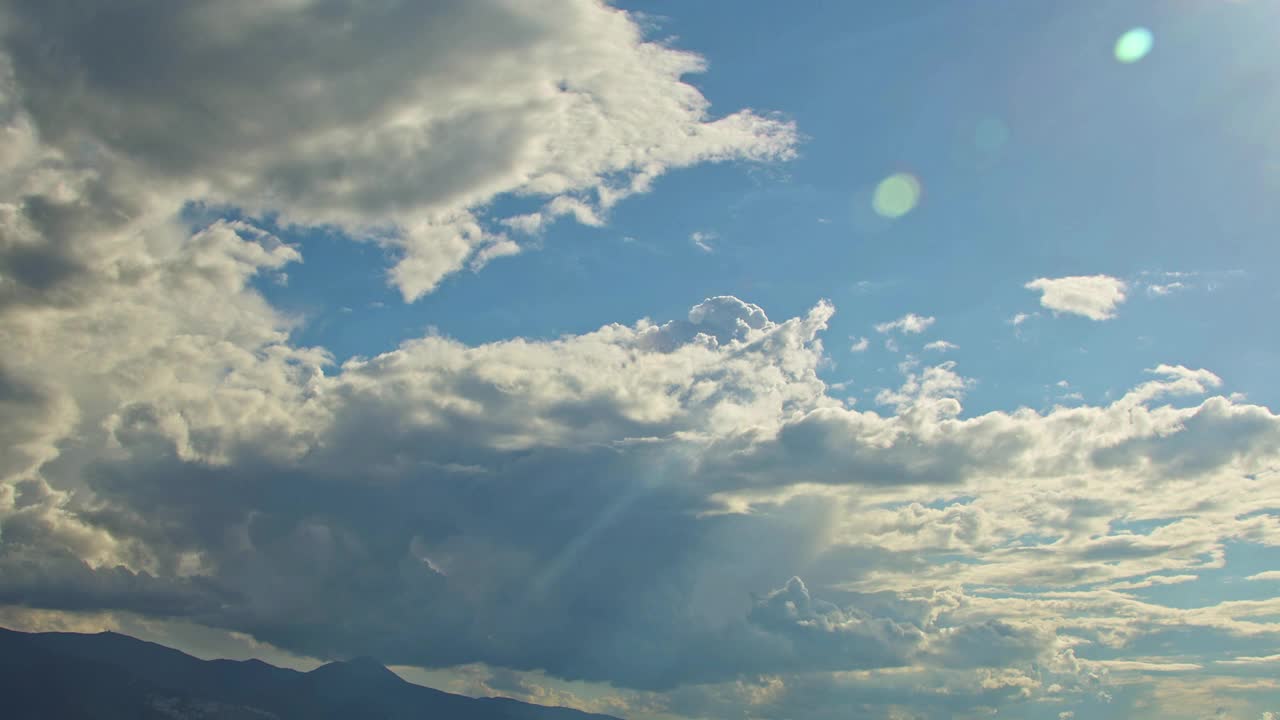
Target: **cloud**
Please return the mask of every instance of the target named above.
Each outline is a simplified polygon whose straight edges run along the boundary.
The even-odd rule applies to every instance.
[[[594,0],[543,0],[532,4],[487,0],[473,2],[365,4],[272,2],[189,7],[154,1],[122,7],[85,3],[53,13],[45,3],[19,2],[5,8],[3,88],[21,169],[34,182],[61,172],[83,186],[82,221],[110,224],[131,216],[139,223],[175,215],[187,202],[236,207],[253,216],[272,216],[289,225],[335,227],[357,239],[379,243],[396,259],[389,277],[410,301],[430,291],[451,273],[517,252],[520,245],[498,229],[533,233],[561,215],[594,225],[622,198],[648,190],[653,180],[670,169],[712,161],[785,159],[791,156],[797,135],[791,123],[745,110],[713,119],[706,99],[682,77],[705,69],[701,57],[646,39],[632,16]],[[54,252],[15,249],[24,280],[47,293],[81,268],[74,242]],[[543,210],[510,218],[484,216],[484,207],[504,193],[547,199]],[[26,217],[37,222],[38,203],[58,205],[56,197],[28,187]],[[136,70],[146,67],[150,81],[139,84]]]
[[[1174,281],[1169,283],[1161,284],[1152,283],[1147,285],[1147,290],[1150,295],[1155,296],[1163,296],[1171,294],[1177,291],[1185,289],[1187,285],[1181,282]]]
[[[1201,665],[1190,663],[1177,663],[1155,662],[1123,660],[1108,660],[1106,661],[1093,661],[1091,664],[1109,671],[1116,672],[1169,673],[1184,673],[1203,669]]]
[[[1149,577],[1134,581],[1130,581],[1112,584],[1107,588],[1113,590],[1123,590],[1140,589],[1164,585],[1180,584],[1199,580],[1199,576],[1195,575],[1174,575],[1170,576],[1154,575]]]
[[[715,232],[695,231],[690,236],[690,240],[696,248],[704,252],[711,253],[715,251],[715,242],[720,238]]]
[[[1141,271],[1139,275],[1139,285],[1144,286],[1149,297],[1163,297],[1190,290],[1212,290],[1224,283],[1238,278],[1240,271],[1211,272],[1185,271]]]
[[[1266,656],[1241,656],[1230,659],[1218,660],[1218,664],[1229,665],[1268,665],[1276,663],[1280,663],[1280,654]]]
[[[1269,470],[1280,464],[1280,417],[1221,388],[1226,382],[1208,370],[1165,363],[1116,399],[1087,406],[965,412],[973,380],[955,363],[907,362],[869,410],[828,395],[823,337],[836,308],[823,301],[790,318],[731,295],[692,299],[682,317],[630,320],[552,339],[513,338],[473,345],[432,332],[345,362],[296,340],[297,320],[265,300],[258,285],[303,261],[308,249],[283,243],[267,226],[327,226],[387,248],[400,291],[415,298],[456,272],[518,251],[521,234],[543,232],[558,218],[603,223],[611,207],[670,169],[705,161],[788,158],[795,140],[790,123],[745,111],[713,118],[702,95],[679,78],[702,67],[696,56],[644,39],[633,17],[595,2],[493,3],[348,5],[299,2],[107,6],[52,13],[45,2],[7,5],[0,96],[10,150],[0,164],[0,346],[23,348],[0,363],[0,604],[68,626],[101,614],[205,629],[312,659],[368,654],[416,668],[487,668],[478,684],[525,697],[603,708],[555,683],[598,683],[645,712],[715,717],[954,716],[1008,705],[1102,698],[1111,675],[1194,665],[1223,674],[1269,661],[1280,603],[1273,598],[1168,606],[1135,591],[1224,569],[1229,548],[1277,546],[1280,528]],[[534,199],[535,211],[491,216],[492,200],[510,192]],[[1160,644],[1175,634],[1207,638],[1199,657],[1184,657]],[[917,335],[935,320],[910,313],[876,331]],[[1195,678],[1226,693],[1239,689],[1216,675]]]
[[[935,323],[935,318],[930,316],[921,316],[913,313],[909,313],[896,320],[879,323],[874,326],[875,330],[880,333],[899,332],[905,334],[919,334]]]
[[[1113,319],[1116,307],[1126,299],[1126,284],[1119,279],[1104,275],[1090,276],[1074,276],[1058,278],[1041,278],[1028,282],[1024,287],[1041,293],[1041,306],[1056,312],[1075,314],[1097,321]]]
[[[946,352],[960,348],[959,346],[946,340],[938,340],[929,343],[924,346],[925,350],[940,352]]]
[[[866,351],[869,346],[869,340],[865,337],[860,337],[854,340],[849,349],[852,353],[860,353]]]
[[[296,252],[244,227],[226,224],[179,243],[148,279],[71,310],[62,323],[22,326],[30,358],[10,371],[15,389],[38,377],[76,409],[69,420],[49,414],[44,455],[20,465],[2,510],[6,553],[0,594],[7,602],[70,611],[106,609],[177,618],[241,632],[290,652],[319,658],[370,652],[398,664],[443,667],[474,663],[657,692],[674,704],[686,683],[723,684],[772,673],[803,689],[824,674],[900,669],[928,685],[928,674],[986,667],[1000,671],[965,702],[1034,695],[1021,670],[1052,656],[1056,632],[1102,643],[1112,633],[1142,634],[1160,627],[1200,627],[1254,633],[1274,607],[1228,605],[1194,610],[1163,609],[1118,593],[1071,588],[1202,567],[1224,538],[1272,538],[1274,520],[1255,513],[1271,502],[1248,475],[1274,462],[1280,422],[1267,410],[1217,397],[1181,408],[1166,403],[1220,384],[1213,374],[1169,365],[1110,405],[963,417],[960,403],[969,384],[954,364],[906,368],[902,385],[880,397],[883,413],[845,409],[817,376],[830,305],[778,322],[753,304],[725,295],[697,303],[683,320],[615,325],[550,341],[512,340],[471,346],[437,335],[410,340],[391,352],[333,367],[323,353],[287,346],[282,322],[247,284],[255,271],[279,268]],[[1181,517],[1143,536],[1111,529],[1114,517]],[[1028,596],[965,591],[1029,586],[1059,588]],[[12,389],[8,396],[44,407],[45,395]],[[161,302],[171,288],[181,288],[193,302]],[[806,575],[780,585],[773,577],[784,567]],[[841,681],[842,698],[874,691]]]
[[[1280,581],[1280,571],[1265,571],[1247,577],[1246,580],[1255,581]]]
[[[1201,568],[1227,538],[1266,543],[1276,532],[1264,486],[1248,478],[1274,463],[1278,420],[1266,409],[1221,397],[1172,406],[1223,384],[1213,373],[1167,365],[1109,405],[962,416],[967,380],[956,365],[905,366],[902,384],[878,397],[881,411],[853,411],[825,393],[821,337],[834,309],[824,302],[798,317],[774,321],[758,306],[728,295],[705,299],[677,321],[609,325],[577,336],[469,345],[433,334],[335,367],[326,352],[289,344],[289,320],[266,304],[250,283],[258,273],[285,271],[301,254],[249,224],[223,222],[186,236],[178,228],[154,233],[127,282],[85,275],[93,292],[57,310],[12,308],[0,318],[5,340],[28,351],[7,360],[0,403],[6,435],[0,599],[65,612],[128,611],[234,630],[294,653],[321,658],[372,652],[391,662],[438,667],[476,662],[674,694],[683,682],[726,683],[773,672],[802,688],[817,674],[898,667],[917,672],[958,672],[961,664],[1033,663],[1055,631],[1079,634],[1095,642],[1177,626],[1255,633],[1271,610],[1231,604],[1190,613],[1108,595],[1003,597],[958,591],[958,586],[1070,588]],[[1144,536],[1111,530],[1117,517],[1182,517]],[[806,579],[779,587],[779,569]],[[839,684],[841,694],[870,692],[865,685]]]

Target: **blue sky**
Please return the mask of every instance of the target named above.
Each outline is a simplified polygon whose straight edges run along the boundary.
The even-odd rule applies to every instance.
[[[1260,0],[1062,3],[601,3],[591,0],[369,5],[283,0],[202,8],[80,6],[59,14],[22,1],[0,10],[0,108],[11,149],[0,161],[0,342],[16,351],[0,358],[0,594],[0,624],[30,628],[121,629],[208,656],[258,656],[298,666],[371,653],[413,680],[469,694],[497,694],[637,718],[867,718],[1016,717],[1263,718],[1280,713],[1280,435],[1276,307],[1280,85],[1274,42],[1280,6]],[[1126,35],[1152,40],[1125,58],[1116,49]],[[919,191],[886,213],[894,183]]]

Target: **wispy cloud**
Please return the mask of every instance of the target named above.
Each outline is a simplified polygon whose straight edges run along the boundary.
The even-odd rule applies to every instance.
[[[875,324],[874,329],[879,333],[900,332],[904,334],[919,334],[934,324],[936,319],[931,316],[922,316],[911,312],[895,320]]]
[[[719,239],[719,234],[709,231],[694,231],[689,237],[692,244],[700,250],[707,253],[711,253],[715,251],[715,244]]]
[[[1235,658],[1218,660],[1216,664],[1225,665],[1266,665],[1275,664],[1280,665],[1280,654],[1265,656],[1240,656]]]

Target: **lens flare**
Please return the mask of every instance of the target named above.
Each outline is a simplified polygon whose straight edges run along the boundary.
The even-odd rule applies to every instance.
[[[877,185],[872,200],[872,206],[876,213],[883,217],[892,219],[901,217],[915,208],[919,201],[921,193],[921,184],[916,177],[908,173],[897,173],[884,179]]]
[[[1120,62],[1128,64],[1137,62],[1145,57],[1152,49],[1154,42],[1154,37],[1149,29],[1142,27],[1137,27],[1126,32],[1117,40],[1114,51],[1116,59]]]

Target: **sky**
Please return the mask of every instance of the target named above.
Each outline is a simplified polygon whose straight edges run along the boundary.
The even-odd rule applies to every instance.
[[[416,683],[641,719],[750,718],[1120,718],[1276,720],[1280,707],[1280,401],[1277,308],[1280,68],[1274,48],[1280,5],[1262,0],[951,3],[600,2],[596,0],[234,0],[213,4],[2,0],[0,21],[0,625],[24,630],[118,630],[207,657],[258,657],[295,668],[369,654]]]

